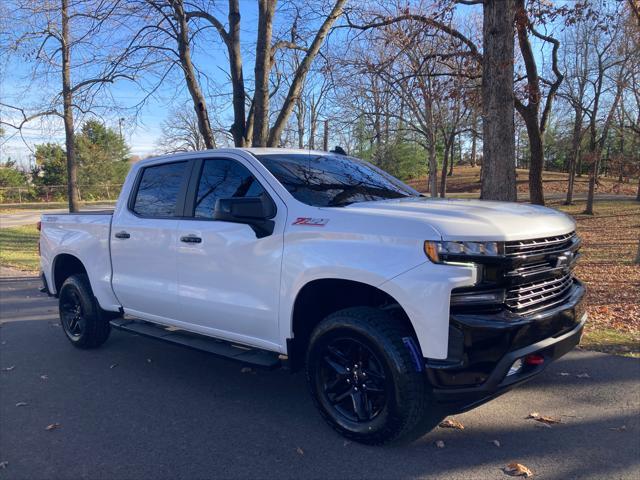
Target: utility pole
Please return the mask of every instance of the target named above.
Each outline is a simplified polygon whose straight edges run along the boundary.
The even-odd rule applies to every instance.
[[[323,144],[323,150],[328,152],[329,148],[328,150],[329,131],[328,120],[324,120]]]
[[[124,142],[123,138],[122,129],[122,125],[125,119],[122,117],[121,116],[118,120],[119,130],[119,134],[121,142]]]

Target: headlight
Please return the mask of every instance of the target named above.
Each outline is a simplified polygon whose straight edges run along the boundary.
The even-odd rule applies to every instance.
[[[436,241],[424,241],[424,250],[428,258],[435,263],[443,263],[447,258],[452,257],[458,260],[464,260],[464,257],[494,257],[502,255],[502,242],[444,241],[440,242]]]

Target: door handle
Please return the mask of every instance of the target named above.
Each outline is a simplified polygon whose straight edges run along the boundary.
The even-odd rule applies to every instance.
[[[180,237],[181,242],[188,243],[201,243],[202,241],[202,239],[201,238],[194,235],[187,235],[189,236],[184,236]]]
[[[114,236],[119,239],[128,239],[130,238],[130,234],[129,233],[125,231],[123,231],[116,233]]]

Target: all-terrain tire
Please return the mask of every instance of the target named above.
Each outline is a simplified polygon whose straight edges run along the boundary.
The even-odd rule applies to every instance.
[[[435,427],[444,417],[432,403],[429,386],[421,364],[422,357],[412,330],[400,321],[379,309],[368,307],[354,307],[335,312],[318,324],[312,333],[307,354],[306,369],[307,380],[314,401],[324,419],[338,432],[349,439],[366,444],[404,443],[417,439]],[[384,386],[384,393],[368,391],[363,401],[363,389],[372,378],[376,380],[367,387],[378,391]],[[350,364],[352,357],[356,359],[351,367],[344,369],[341,364]],[[340,391],[343,387],[352,389],[346,398],[340,401],[348,390]],[[355,411],[350,412],[349,395]],[[370,370],[367,378],[362,375]]]
[[[59,307],[60,321],[66,336],[75,347],[86,349],[96,348],[100,346],[108,339],[110,332],[110,320],[118,316],[117,312],[107,312],[100,307],[92,291],[90,283],[86,274],[74,274],[66,279],[59,291]]]

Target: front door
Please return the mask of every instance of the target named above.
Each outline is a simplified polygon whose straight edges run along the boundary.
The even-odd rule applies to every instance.
[[[113,272],[113,290],[126,312],[138,317],[163,322],[177,318],[180,314],[177,299],[177,259],[176,255],[178,218],[181,214],[191,166],[190,162],[182,161],[144,167],[138,175],[130,201],[119,209],[113,219],[111,233],[111,252]]]
[[[193,330],[211,335],[266,348],[273,348],[278,342],[278,314],[284,221],[286,211],[283,203],[258,180],[259,174],[251,170],[252,166],[230,158],[215,158],[201,161],[195,166],[192,182],[192,199],[186,201],[189,210],[184,213],[190,219],[181,219],[178,226],[177,260],[178,264],[178,295],[182,318],[193,325]],[[217,198],[258,196],[267,193],[277,202],[278,211],[274,233],[260,239],[249,225],[213,220],[213,211]]]

